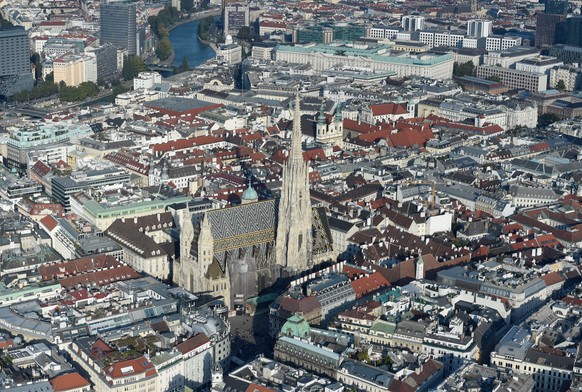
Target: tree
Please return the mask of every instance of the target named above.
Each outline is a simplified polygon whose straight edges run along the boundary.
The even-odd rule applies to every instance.
[[[555,122],[559,121],[560,119],[556,114],[550,113],[545,113],[547,114],[543,114],[538,117],[538,128],[543,128],[554,123]]]
[[[453,67],[453,75],[458,77],[469,76],[473,74],[474,70],[475,67],[473,61],[468,61],[470,62],[463,63],[461,64],[455,63]]]
[[[390,367],[392,364],[393,363],[391,358],[389,355],[385,355],[378,364],[379,365],[385,365],[388,367]]]
[[[164,36],[158,43],[156,47],[156,56],[162,61],[164,61],[171,57],[172,52],[172,48],[171,43],[168,37]]]
[[[361,362],[369,362],[369,356],[367,350],[361,350],[356,353],[356,359]]]
[[[128,56],[124,58],[124,62],[122,70],[122,75],[125,80],[130,80],[137,76],[141,72],[147,71],[147,67],[143,60],[140,56]]]
[[[51,72],[47,74],[45,78],[45,81],[50,82],[54,82],[54,72]]]
[[[165,8],[161,11],[155,16],[148,17],[148,23],[156,36],[160,38],[168,34],[168,27],[172,25],[177,22],[180,17],[180,12],[174,7],[168,7],[170,8]]]
[[[80,84],[77,88],[77,99],[79,100],[83,100],[89,97],[93,97],[97,95],[99,92],[99,87],[93,82],[88,81],[90,82],[84,82]]]
[[[182,60],[181,66],[179,67],[178,72],[185,72],[189,70],[190,68],[188,61],[186,56],[184,56]]]
[[[78,100],[78,92],[76,88],[68,86],[64,86],[60,88],[59,95],[59,99],[64,102],[73,102]]]
[[[11,98],[13,101],[20,102],[42,98],[57,94],[59,90],[59,86],[51,81],[41,81],[34,87],[30,90],[20,92],[12,96]]]
[[[34,67],[35,73],[35,80],[40,80],[42,77],[42,69],[41,56],[37,53],[33,53],[33,54],[30,58],[30,60]]]
[[[253,34],[250,28],[251,27],[245,26],[241,28],[240,28],[237,35],[237,38],[244,41],[249,41],[253,38]]]
[[[198,36],[203,40],[208,40],[210,33],[209,33],[211,28],[215,23],[214,17],[210,16],[201,20],[198,26]]]
[[[135,76],[135,72],[133,58],[127,55],[124,59],[122,71],[122,75],[125,80],[131,80]]]
[[[144,72],[147,70],[147,67],[142,57],[138,56],[133,56],[133,60],[134,64],[133,66],[136,73],[135,75],[136,77],[139,73]]]
[[[557,83],[555,87],[557,90],[562,91],[566,90],[566,86],[564,81],[561,78]]]
[[[181,9],[187,12],[189,12],[193,10],[194,6],[194,1],[192,0],[181,0]]]
[[[10,21],[3,19],[1,12],[0,14],[0,28],[3,28],[12,27],[13,25]]]

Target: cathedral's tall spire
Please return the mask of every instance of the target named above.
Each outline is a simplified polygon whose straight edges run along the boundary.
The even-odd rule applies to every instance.
[[[287,274],[291,274],[302,271],[310,267],[312,263],[312,213],[309,190],[308,167],[304,160],[301,145],[302,134],[301,129],[300,100],[298,91],[295,97],[295,105],[293,119],[293,130],[289,158],[283,169],[281,198],[279,204],[276,250],[276,258],[277,264],[285,269]]]
[[[302,153],[302,138],[301,125],[300,102],[300,97],[298,92],[296,92],[295,101],[295,106],[293,120],[293,128],[291,146],[292,153],[290,157],[295,160],[303,162]]]

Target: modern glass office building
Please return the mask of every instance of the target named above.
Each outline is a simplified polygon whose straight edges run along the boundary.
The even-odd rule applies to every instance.
[[[20,91],[32,88],[34,82],[31,71],[29,37],[28,32],[22,27],[9,27],[11,28],[0,29],[0,95],[10,96]]]
[[[123,1],[118,2],[105,2],[100,5],[100,44],[110,43],[119,48],[123,48],[127,49],[129,55],[134,55],[138,54],[136,18],[136,4]]]

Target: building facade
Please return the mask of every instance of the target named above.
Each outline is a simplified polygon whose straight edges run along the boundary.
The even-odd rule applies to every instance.
[[[467,27],[467,36],[472,37],[480,38],[481,37],[488,37],[492,32],[492,21],[486,20],[474,19],[476,20],[469,20]]]
[[[423,16],[415,15],[406,15],[402,17],[401,26],[404,31],[415,31],[424,29],[424,25],[425,19]]]
[[[224,5],[223,14],[223,24],[224,36],[231,35],[237,35],[240,29],[244,27],[249,27],[250,23],[250,12],[249,5],[245,4],[237,3],[233,3]]]
[[[498,77],[502,83],[512,89],[523,89],[534,92],[546,91],[547,87],[547,80],[548,78],[546,74],[534,73],[520,71],[513,69],[499,67],[497,66],[484,65],[477,67],[476,77],[486,79],[492,77]]]
[[[399,77],[416,75],[436,79],[452,79],[453,58],[450,54],[440,55],[420,56],[412,54],[405,56],[390,56],[389,47],[383,45],[370,45],[364,48],[356,48],[348,46],[309,44],[305,45],[285,46],[278,45],[275,50],[275,60],[298,64],[311,64],[314,70],[321,72],[339,66],[369,69],[373,71],[392,71]]]

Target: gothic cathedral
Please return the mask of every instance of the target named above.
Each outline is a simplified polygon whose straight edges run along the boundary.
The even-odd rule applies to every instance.
[[[297,93],[295,100],[293,128],[289,158],[283,169],[283,183],[280,199],[258,200],[258,196],[251,186],[244,192],[241,205],[191,214],[187,207],[180,219],[180,258],[174,261],[173,275],[174,283],[197,295],[224,296],[226,303],[231,309],[244,306],[244,301],[270,286],[279,278],[291,277],[322,261],[330,259],[332,254],[332,239],[324,208],[312,208],[309,191],[308,165],[303,158],[299,97]]]

